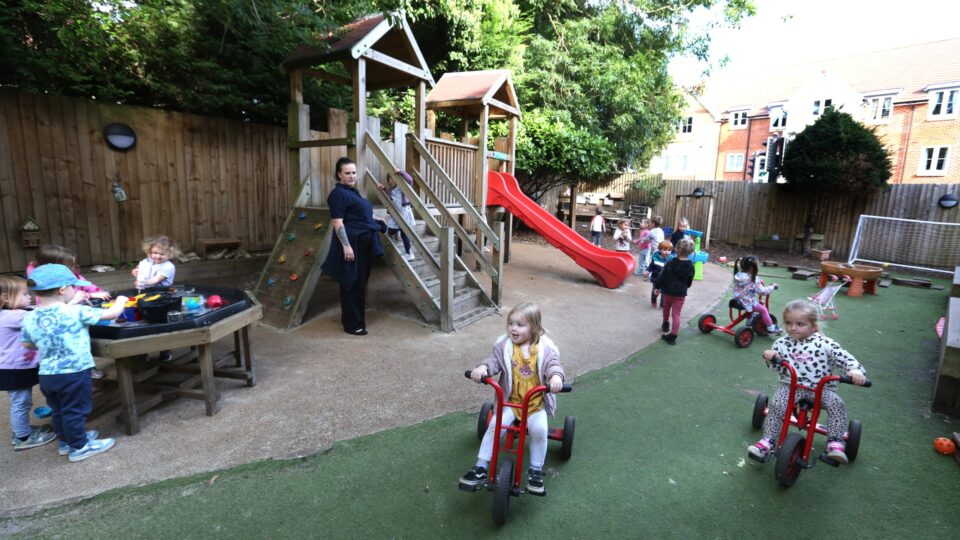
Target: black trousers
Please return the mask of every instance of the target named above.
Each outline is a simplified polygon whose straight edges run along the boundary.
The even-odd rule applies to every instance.
[[[43,375],[39,376],[41,391],[52,411],[52,427],[60,440],[69,444],[72,449],[81,449],[87,442],[85,431],[86,418],[92,410],[92,385],[90,369],[76,373],[49,375]]]
[[[373,233],[360,235],[357,239],[357,245],[354,252],[358,275],[357,280],[349,290],[340,285],[341,320],[344,330],[349,333],[353,333],[366,329],[365,313],[366,290],[372,264]]]

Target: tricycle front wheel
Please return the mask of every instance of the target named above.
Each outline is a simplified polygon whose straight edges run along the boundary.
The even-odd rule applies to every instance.
[[[494,488],[493,507],[493,518],[496,523],[502,525],[507,521],[510,498],[514,473],[514,462],[510,459],[504,458],[499,462],[496,474],[496,484]]]
[[[845,447],[845,452],[848,458],[848,462],[852,463],[857,457],[862,433],[862,426],[860,422],[856,420],[851,420],[849,424],[846,444]]]
[[[478,439],[482,439],[487,429],[489,423],[492,419],[492,412],[495,406],[492,402],[485,402],[482,406],[478,416],[477,433]]]
[[[575,425],[575,416],[568,416],[565,418],[563,435],[561,445],[561,457],[564,461],[569,460],[572,455],[572,451],[574,439]]]
[[[783,444],[777,451],[777,460],[775,470],[775,475],[778,482],[783,486],[789,488],[795,483],[799,476],[802,469],[805,438],[796,433],[791,433],[787,437]]]
[[[763,393],[758,393],[753,410],[752,425],[754,429],[762,429],[769,397]]]
[[[747,327],[742,329],[736,333],[735,338],[735,343],[738,348],[746,348],[751,345],[754,338],[754,333],[751,328]]]
[[[716,317],[711,314],[706,314],[701,316],[698,322],[698,329],[703,333],[710,333],[714,328],[712,327],[716,325]]]

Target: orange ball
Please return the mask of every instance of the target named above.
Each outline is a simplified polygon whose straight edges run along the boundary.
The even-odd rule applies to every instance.
[[[944,437],[939,437],[934,440],[934,447],[936,451],[942,454],[946,455],[950,455],[956,451],[956,445],[951,439]]]

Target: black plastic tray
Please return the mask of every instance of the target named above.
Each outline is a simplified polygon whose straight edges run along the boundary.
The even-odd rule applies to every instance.
[[[127,322],[121,323],[113,322],[109,325],[95,325],[89,327],[91,337],[98,339],[122,339],[160,334],[204,327],[253,307],[252,303],[243,290],[223,287],[182,285],[175,287],[179,290],[188,289],[194,289],[194,293],[189,295],[202,295],[206,297],[219,294],[226,304],[219,308],[203,312],[195,317],[176,322],[156,323],[150,323],[145,321]],[[136,289],[113,292],[114,296],[122,295],[132,297],[138,294]]]

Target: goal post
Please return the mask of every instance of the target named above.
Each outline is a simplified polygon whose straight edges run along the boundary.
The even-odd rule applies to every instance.
[[[854,235],[848,260],[849,265],[857,262],[883,264],[900,267],[949,274],[953,274],[956,267],[960,265],[960,223],[937,222],[867,215],[861,215]]]

